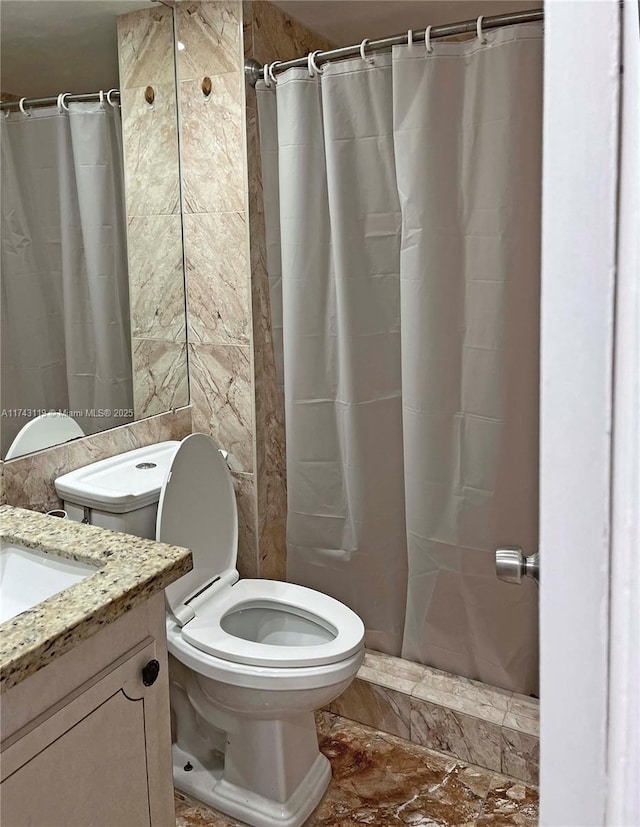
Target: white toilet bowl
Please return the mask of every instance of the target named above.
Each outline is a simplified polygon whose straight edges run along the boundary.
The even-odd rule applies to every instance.
[[[148,510],[153,498],[141,472],[151,471],[149,478],[159,499],[155,538],[192,549],[195,569],[167,589],[167,645],[171,656],[170,678],[175,786],[253,827],[299,827],[316,807],[331,777],[329,762],[319,751],[313,712],[336,698],[351,683],[364,657],[364,627],[358,615],[333,598],[302,586],[270,580],[240,580],[235,568],[237,552],[237,508],[229,471],[211,437],[195,433],[173,448],[165,443],[125,454],[67,474],[55,482],[70,515],[81,519],[89,508],[91,522],[115,528],[113,509],[121,511],[128,495]],[[135,533],[144,534],[143,519],[122,513],[120,530],[136,528]],[[158,493],[158,478],[164,480]]]

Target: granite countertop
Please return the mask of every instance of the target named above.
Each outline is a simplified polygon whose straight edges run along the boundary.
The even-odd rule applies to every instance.
[[[173,582],[192,569],[192,553],[186,549],[10,506],[0,506],[0,537],[5,541],[95,566],[96,572],[80,582],[6,621],[0,625],[0,692],[5,691],[36,672],[98,631]]]

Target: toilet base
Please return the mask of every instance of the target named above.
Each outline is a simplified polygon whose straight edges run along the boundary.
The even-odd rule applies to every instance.
[[[287,801],[280,803],[229,782],[223,778],[224,756],[220,753],[214,753],[210,762],[206,765],[183,752],[177,745],[172,744],[174,785],[177,789],[230,816],[245,822],[253,827],[301,827],[320,801],[331,779],[331,767],[327,758],[320,753],[301,782]],[[183,768],[188,765],[192,767],[188,772]]]

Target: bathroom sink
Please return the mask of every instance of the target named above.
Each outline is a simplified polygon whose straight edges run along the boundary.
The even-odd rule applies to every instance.
[[[96,572],[96,568],[79,562],[23,547],[7,541],[0,541],[0,623],[5,621],[24,611],[33,607],[44,600],[83,580]]]

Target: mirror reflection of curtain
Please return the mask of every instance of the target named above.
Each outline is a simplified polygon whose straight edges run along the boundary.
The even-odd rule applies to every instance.
[[[70,413],[88,435],[130,421],[133,402],[121,130],[119,110],[96,103],[69,103],[69,112],[60,114],[56,107],[32,110],[27,117],[18,113],[0,119],[2,163],[2,383],[2,454],[28,419],[21,410],[62,410]]]
[[[268,262],[274,331],[282,330],[282,350],[275,353],[284,374],[287,446],[289,579],[334,594],[363,616],[370,647],[522,693],[537,692],[537,595],[532,582],[517,588],[496,580],[494,550],[499,544],[520,543],[530,554],[537,548],[538,414],[542,92],[542,27],[534,24],[486,32],[487,42],[435,43],[429,55],[422,43],[364,60],[326,64],[319,79],[298,68],[279,76],[275,92],[258,84]]]

